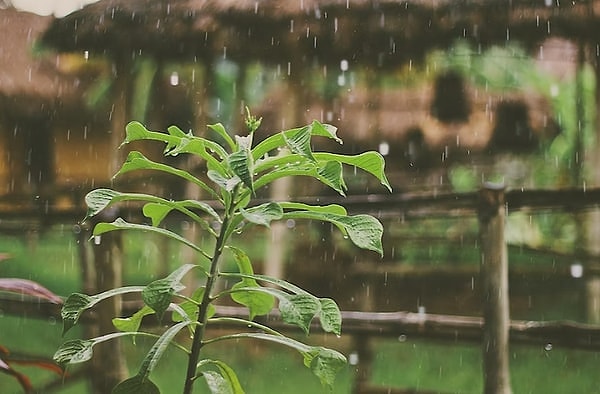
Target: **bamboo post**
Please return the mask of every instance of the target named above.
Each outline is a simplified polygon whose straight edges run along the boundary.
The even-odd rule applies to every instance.
[[[485,184],[479,194],[478,215],[481,247],[480,270],[482,286],[484,326],[482,335],[484,384],[484,394],[510,394],[509,355],[508,345],[509,337],[509,323],[508,270],[507,248],[504,237],[505,207],[504,185]]]

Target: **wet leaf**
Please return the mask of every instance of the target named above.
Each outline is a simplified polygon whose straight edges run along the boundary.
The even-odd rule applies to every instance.
[[[82,313],[99,302],[105,299],[118,295],[133,292],[140,292],[145,288],[142,286],[128,286],[109,290],[105,292],[92,296],[80,293],[72,293],[65,301],[61,310],[61,316],[63,320],[63,335],[77,323]]]
[[[262,288],[252,277],[243,277],[241,281],[233,285],[232,289],[248,288],[246,290],[232,293],[231,298],[239,304],[246,306],[249,310],[249,319],[251,320],[256,316],[264,315],[270,312],[273,308],[275,304],[275,299],[273,295],[264,292],[254,291],[255,288]],[[238,248],[231,247],[229,248],[234,254],[234,258],[241,274],[251,275],[254,274],[251,262],[247,254]]]
[[[320,307],[319,303],[315,297],[304,294],[296,294],[279,297],[279,309],[281,313],[282,320],[287,323],[296,325],[302,329],[307,335],[309,332],[310,324]]]
[[[62,365],[67,364],[73,364],[85,362],[92,358],[93,352],[92,348],[97,343],[93,340],[88,340],[76,339],[67,341],[61,345],[54,355],[53,358],[56,362]]]
[[[304,363],[319,379],[322,384],[332,390],[336,375],[347,363],[346,357],[337,351],[321,347],[312,347],[309,351],[304,353]]]
[[[154,310],[160,320],[171,302],[173,295],[185,288],[185,286],[180,282],[184,275],[196,265],[186,264],[170,274],[167,278],[156,280],[147,285],[142,292],[142,296],[144,303]]]
[[[146,377],[136,375],[123,381],[116,385],[112,390],[112,394],[160,394],[160,390],[151,380]]]
[[[259,225],[270,227],[271,221],[280,219],[283,215],[283,211],[280,205],[274,202],[270,202],[246,209],[240,211],[242,215],[248,222]]]
[[[215,123],[217,124],[207,125],[209,126],[207,127],[216,132],[219,136],[223,138],[228,145],[229,147],[232,151],[236,148],[236,144],[227,132],[224,126],[220,123]]]
[[[321,152],[315,152],[314,155],[319,161],[335,161],[360,168],[374,176],[391,192],[392,188],[385,174],[385,160],[382,155],[374,151],[370,151],[357,155],[345,155]]]
[[[249,148],[242,148],[237,151],[230,154],[227,160],[228,164],[232,171],[244,184],[252,193],[254,192],[253,177],[253,162]],[[239,145],[239,141],[244,141],[242,137],[236,136]]]
[[[311,130],[309,126],[305,126],[290,133],[283,133],[284,140],[287,146],[291,152],[299,155],[309,160],[314,162],[316,161],[313,156],[310,144],[311,140]]]
[[[201,373],[205,380],[209,389],[210,393],[215,394],[233,394],[234,392],[230,382],[225,378],[219,372],[213,371],[206,371]]]
[[[141,324],[143,317],[156,313],[153,309],[146,305],[145,305],[130,317],[126,318],[113,318],[112,322],[114,327],[120,331],[125,332],[138,332]]]
[[[98,223],[94,228],[92,235],[96,236],[110,231],[127,230],[133,230],[150,232],[160,234],[182,243],[199,252],[204,256],[210,259],[202,249],[194,243],[186,239],[175,233],[165,229],[148,225],[129,223],[121,218],[117,218],[116,220],[110,223]]]
[[[330,161],[323,163],[319,163],[319,166],[317,170],[318,177],[315,177],[323,183],[330,187],[340,194],[340,195],[345,196],[345,192],[347,189],[347,187],[343,177],[343,171],[342,164],[338,162],[334,161]]]
[[[341,230],[343,234],[347,234],[351,241],[360,248],[377,252],[383,257],[383,248],[381,239],[383,235],[383,226],[377,219],[369,215],[362,215],[348,216],[312,211],[293,211],[284,213],[284,218],[293,218],[317,220],[333,223]]]
[[[209,193],[213,195],[214,191],[202,181],[188,172],[180,169],[175,168],[165,164],[155,162],[145,157],[142,153],[135,151],[130,151],[126,160],[118,172],[116,173],[114,177],[133,171],[140,170],[149,170],[158,171],[173,175],[193,183]]]
[[[324,331],[333,333],[339,336],[341,334],[342,318],[339,308],[336,303],[332,299],[326,298],[322,298],[318,300],[321,304],[319,317],[321,325]]]
[[[56,304],[62,304],[63,299],[35,281],[17,278],[0,278],[0,291],[3,291],[36,297],[50,302]]]
[[[224,380],[226,384],[225,389],[229,392],[233,394],[244,394],[244,390],[242,388],[238,378],[234,370],[225,363],[221,361],[217,360],[212,360],[206,359],[199,362],[199,367],[202,367],[206,365],[216,365],[219,371],[220,378]],[[205,372],[200,372],[206,377]],[[207,381],[208,384],[208,378]]]

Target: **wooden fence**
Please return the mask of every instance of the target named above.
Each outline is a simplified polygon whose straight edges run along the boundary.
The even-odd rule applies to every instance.
[[[440,340],[477,342],[482,344],[485,393],[511,393],[510,385],[508,347],[509,343],[543,344],[595,351],[600,351],[600,326],[569,322],[510,321],[508,305],[508,272],[507,247],[504,238],[504,224],[507,213],[519,210],[558,210],[570,212],[597,208],[600,203],[600,189],[536,190],[505,190],[501,187],[486,184],[480,191],[471,193],[416,195],[399,194],[350,197],[342,201],[318,197],[319,203],[343,203],[351,213],[366,212],[382,217],[402,215],[413,218],[440,216],[478,216],[481,259],[480,264],[481,295],[483,307],[483,317],[473,317],[403,312],[343,312],[345,335],[351,335],[357,348],[359,362],[356,368],[355,393],[392,393],[415,392],[374,387],[368,382],[372,352],[369,342],[372,337],[398,337],[402,335],[418,338],[434,338]],[[54,211],[51,206],[43,207],[25,207],[0,213],[0,218],[25,219],[34,223],[38,220],[49,223],[70,219],[72,223],[84,215],[83,209]],[[59,306],[22,298],[1,297],[0,308],[4,313],[36,318],[60,317]],[[232,316],[245,316],[244,308],[220,307],[217,314]],[[267,316],[271,325],[284,330],[290,328],[279,322],[277,313]],[[139,305],[125,304],[126,309],[133,313]],[[305,202],[315,202],[316,197],[309,197]]]

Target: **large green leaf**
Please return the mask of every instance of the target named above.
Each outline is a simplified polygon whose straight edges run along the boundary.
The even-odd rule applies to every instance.
[[[166,349],[180,331],[187,326],[195,323],[191,321],[186,320],[169,327],[160,337],[151,348],[142,362],[138,374],[146,379],[155,367]]]
[[[252,155],[255,161],[265,156],[269,152],[282,147],[286,146],[286,137],[289,138],[300,130],[307,128],[308,133],[312,136],[312,135],[325,137],[333,139],[339,143],[343,143],[341,139],[337,137],[336,133],[337,129],[333,126],[321,123],[317,121],[313,121],[312,124],[303,127],[290,129],[277,134],[272,135],[268,137],[252,149]]]
[[[175,155],[181,153],[190,153],[198,155],[208,161],[212,161],[212,154],[216,154],[221,161],[226,158],[227,154],[226,150],[216,142],[202,137],[194,136],[191,132],[186,134],[177,127],[178,126],[173,125],[168,127],[168,131],[172,134],[177,133],[182,137],[180,143],[173,151],[168,153]]]
[[[223,138],[228,145],[231,150],[235,150],[236,146],[235,142],[233,140],[227,132],[224,126],[220,123],[215,123],[217,124],[207,125],[209,126],[207,127],[216,132],[219,136]]]
[[[363,249],[370,250],[377,252],[383,257],[383,248],[381,239],[383,234],[383,226],[377,219],[369,215],[361,214],[363,215],[348,216],[310,211],[293,211],[289,212],[284,212],[283,218],[298,218],[325,221],[336,225],[345,235],[347,234],[351,241],[357,246]]]
[[[68,364],[74,364],[84,362],[90,360],[93,354],[93,347],[95,344],[95,340],[89,340],[75,339],[67,341],[60,346],[55,353],[53,357],[54,361],[61,365]]]
[[[209,390],[211,394],[234,394],[233,389],[229,381],[217,371],[205,371],[201,373],[207,385]]]
[[[111,394],[160,394],[160,389],[151,380],[146,377],[138,375],[136,375],[121,382],[114,387]]]
[[[130,286],[113,289],[91,296],[80,293],[72,293],[65,301],[61,310],[61,316],[63,320],[63,334],[65,333],[77,323],[82,313],[91,308],[99,302],[105,299],[118,295],[133,292],[141,292],[145,288],[142,286]]]
[[[186,171],[164,164],[155,162],[145,157],[142,153],[135,151],[130,151],[126,160],[120,169],[115,175],[115,177],[131,171],[142,170],[151,170],[164,172],[181,178],[198,186],[213,196],[216,197],[214,190],[207,185],[201,180]]]
[[[332,390],[336,375],[347,363],[346,358],[340,353],[334,350],[322,347],[313,347],[307,352],[303,353],[304,357],[304,364],[318,377],[322,384]]]
[[[142,297],[146,305],[147,305],[155,311],[160,320],[171,302],[173,295],[185,288],[185,286],[180,282],[184,275],[196,266],[192,264],[185,264],[172,273],[166,278],[156,280],[147,285],[142,292]]]
[[[382,155],[374,151],[369,151],[358,155],[345,155],[322,152],[314,152],[315,158],[320,161],[335,161],[357,167],[373,175],[391,192],[392,188],[385,174],[385,160]]]
[[[176,210],[186,215],[198,223],[204,228],[210,231],[210,227],[205,220],[189,209],[195,209],[200,210],[208,214],[217,220],[221,220],[212,207],[205,203],[191,200],[177,201],[167,200],[153,195],[140,193],[124,193],[109,189],[100,188],[92,191],[87,194],[85,200],[88,207],[87,218],[97,215],[101,211],[114,204],[125,201],[142,201],[153,204],[144,210],[144,213],[153,220],[153,225],[158,225],[171,210]]]
[[[282,167],[278,167],[267,173],[259,177],[254,183],[255,191],[263,187],[280,178],[296,176],[306,176],[311,177],[334,189],[334,190],[342,195],[345,195],[346,186],[342,176],[342,165],[333,161],[330,162],[322,161],[315,163],[304,160],[289,163]],[[300,157],[298,154],[293,157]]]
[[[320,305],[316,297],[305,294],[295,294],[291,295],[281,292],[279,297],[279,308],[281,315],[283,321],[289,324],[293,324],[299,326],[307,335],[309,332],[311,321],[319,311]]]
[[[252,320],[255,316],[259,316],[267,314],[273,309],[275,302],[274,295],[263,292],[255,291],[253,289],[262,287],[252,277],[242,277],[242,280],[232,286],[231,298],[236,302],[247,307],[249,311],[249,319]],[[235,261],[241,274],[251,275],[254,274],[251,262],[246,253],[240,249],[233,247],[228,247],[233,253]]]
[[[112,333],[90,339],[75,339],[64,342],[55,353],[53,359],[60,365],[81,363],[90,360],[93,354],[93,347],[98,344],[103,342],[121,337],[132,335],[131,333]]]
[[[313,157],[310,143],[311,141],[311,130],[309,126],[305,126],[290,133],[283,133],[283,137],[287,146],[291,152],[299,155],[309,160],[314,162],[315,158]]]
[[[175,233],[165,229],[148,225],[129,223],[121,218],[117,218],[116,220],[110,223],[98,223],[94,228],[93,235],[96,236],[112,231],[125,230],[134,230],[155,233],[163,235],[184,244],[202,254],[206,258],[210,261],[210,256],[202,249],[194,243],[186,239]]]
[[[198,363],[198,367],[201,368],[207,365],[213,365],[217,367],[219,371],[219,377],[213,377],[217,380],[222,378],[224,385],[223,390],[228,390],[224,392],[235,394],[244,394],[244,390],[242,388],[238,378],[234,370],[225,363],[219,360],[215,360],[205,359]],[[210,391],[213,393],[221,393],[221,391]],[[205,378],[206,378],[206,372],[201,372]],[[211,388],[211,384],[207,381],[210,379],[206,379],[207,383]]]
[[[175,136],[165,133],[153,131],[148,130],[144,125],[137,121],[132,121],[126,125],[126,136],[125,140],[122,144],[127,144],[134,141],[143,140],[153,140],[163,142],[167,145],[167,149],[171,149],[177,145],[180,139],[180,137]]]
[[[254,224],[261,225],[268,227],[270,226],[271,221],[280,219],[283,215],[283,211],[281,207],[278,203],[274,202],[271,202],[263,204],[257,206],[246,209],[240,209],[242,216],[249,222]]]

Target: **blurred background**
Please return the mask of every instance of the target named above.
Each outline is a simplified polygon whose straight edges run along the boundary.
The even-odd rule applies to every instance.
[[[384,156],[393,194],[364,174],[347,168],[349,210],[376,214],[384,224],[384,258],[358,251],[327,224],[286,222],[241,241],[259,270],[294,282],[319,296],[333,297],[344,311],[417,313],[423,315],[482,317],[479,269],[481,253],[476,214],[439,201],[469,201],[485,181],[503,184],[507,190],[592,191],[600,185],[599,99],[600,1],[559,2],[548,0],[479,1],[269,0],[102,0],[90,3],[0,0],[0,277],[34,280],[62,297],[73,291],[97,292],[120,284],[144,284],[195,258],[189,251],[154,236],[130,233],[95,246],[89,240],[89,224],[83,224],[85,193],[98,186],[157,193],[173,199],[203,198],[201,191],[153,173],[112,179],[131,147],[120,148],[126,123],[135,119],[157,131],[173,125],[210,138],[206,124],[222,122],[231,134],[244,133],[245,106],[263,120],[256,139],[316,120],[336,126],[344,145],[316,140],[314,149],[348,153],[376,150]],[[595,329],[600,322],[600,219],[594,201],[585,206],[561,197],[549,206],[534,205],[507,213],[505,236],[508,250],[511,318],[516,321],[568,321]],[[480,343],[467,336],[423,335],[399,323],[389,335],[350,333],[337,339],[313,334],[308,340],[342,349],[352,364],[340,375],[335,392],[481,393],[483,385]],[[515,393],[600,393],[597,345],[575,349],[539,339],[510,345],[511,381]],[[250,393],[319,393],[320,385],[294,354],[274,348],[245,344],[220,348],[232,361]],[[61,322],[52,308],[14,306],[15,295],[0,293],[0,345],[10,350],[1,360],[49,359],[61,341]],[[30,377],[38,392],[101,393],[93,381],[108,365],[99,362],[73,371],[68,379],[28,366],[14,366]],[[335,193],[312,182],[279,182],[258,197],[336,201]],[[156,381],[168,387],[179,387],[182,358],[174,352],[156,372]],[[134,372],[150,343],[139,341],[136,346],[123,342],[123,368]],[[203,233],[190,223],[171,221],[167,225],[198,242],[204,242]],[[177,156],[166,162],[203,175],[203,163]],[[0,392],[23,392],[13,376],[0,373]],[[162,146],[138,143],[134,147],[155,160],[162,160]],[[365,381],[372,391],[358,389],[357,380]],[[100,256],[109,250],[108,269]],[[427,201],[412,206],[405,201]]]

